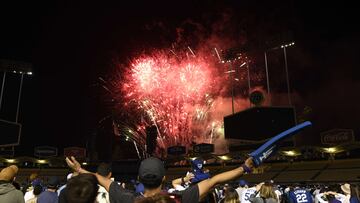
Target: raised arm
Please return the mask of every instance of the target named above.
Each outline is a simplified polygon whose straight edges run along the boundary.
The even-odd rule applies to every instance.
[[[192,173],[188,173],[185,177],[177,178],[179,179],[175,179],[172,181],[172,185],[175,189],[176,187],[177,186],[178,186],[184,183],[185,183],[189,182],[193,177],[194,179],[194,174]]]
[[[66,161],[68,166],[75,172],[82,174],[83,173],[90,173],[96,176],[97,179],[100,185],[103,186],[109,193],[110,186],[112,182],[111,180],[100,175],[99,174],[90,172],[82,168],[81,167],[80,163],[72,156],[70,158],[66,157]]]
[[[219,174],[212,177],[213,178],[207,179],[202,181],[197,184],[199,189],[199,200],[203,198],[215,185],[232,180],[237,178],[244,174],[246,171],[244,170],[248,170],[253,168],[253,165],[252,158],[248,158],[243,165],[235,169],[225,172]]]

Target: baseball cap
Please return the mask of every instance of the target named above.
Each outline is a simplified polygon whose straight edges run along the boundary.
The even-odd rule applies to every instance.
[[[244,180],[239,180],[239,184],[242,188],[243,187],[247,185],[249,184]]]
[[[144,182],[143,183],[148,181],[152,182],[153,181],[161,181],[165,175],[165,170],[163,162],[159,159],[154,157],[150,157],[142,161],[140,165],[138,173],[140,181],[140,182]]]
[[[48,181],[48,187],[53,187],[54,188],[58,186],[59,184],[59,180],[57,176],[51,176]]]
[[[41,180],[37,178],[35,179],[31,182],[31,184],[33,187],[37,185],[41,185]]]
[[[0,175],[0,180],[10,181],[14,178],[18,171],[18,167],[16,165],[12,165],[10,166],[5,168],[1,170]]]
[[[140,184],[136,185],[135,192],[138,193],[144,193],[144,185],[142,183],[138,183]]]

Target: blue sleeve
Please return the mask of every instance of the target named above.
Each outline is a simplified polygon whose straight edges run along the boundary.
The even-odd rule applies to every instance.
[[[289,201],[291,203],[297,203],[295,196],[296,195],[292,192],[289,192],[289,197],[288,195]]]
[[[307,192],[308,199],[308,203],[312,203],[313,201],[313,200],[312,196],[310,192]]]

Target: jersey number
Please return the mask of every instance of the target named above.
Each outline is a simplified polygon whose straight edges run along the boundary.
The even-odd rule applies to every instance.
[[[251,194],[252,193],[245,193],[245,196],[244,194],[245,198],[244,199],[245,201],[249,201]]]
[[[308,202],[306,194],[297,194],[296,197],[298,203],[301,203]]]

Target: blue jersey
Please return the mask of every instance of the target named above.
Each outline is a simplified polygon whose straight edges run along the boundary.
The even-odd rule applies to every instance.
[[[289,194],[291,202],[296,203],[313,203],[312,196],[309,191],[308,191],[304,189],[297,189],[295,190],[290,192],[290,194]]]

